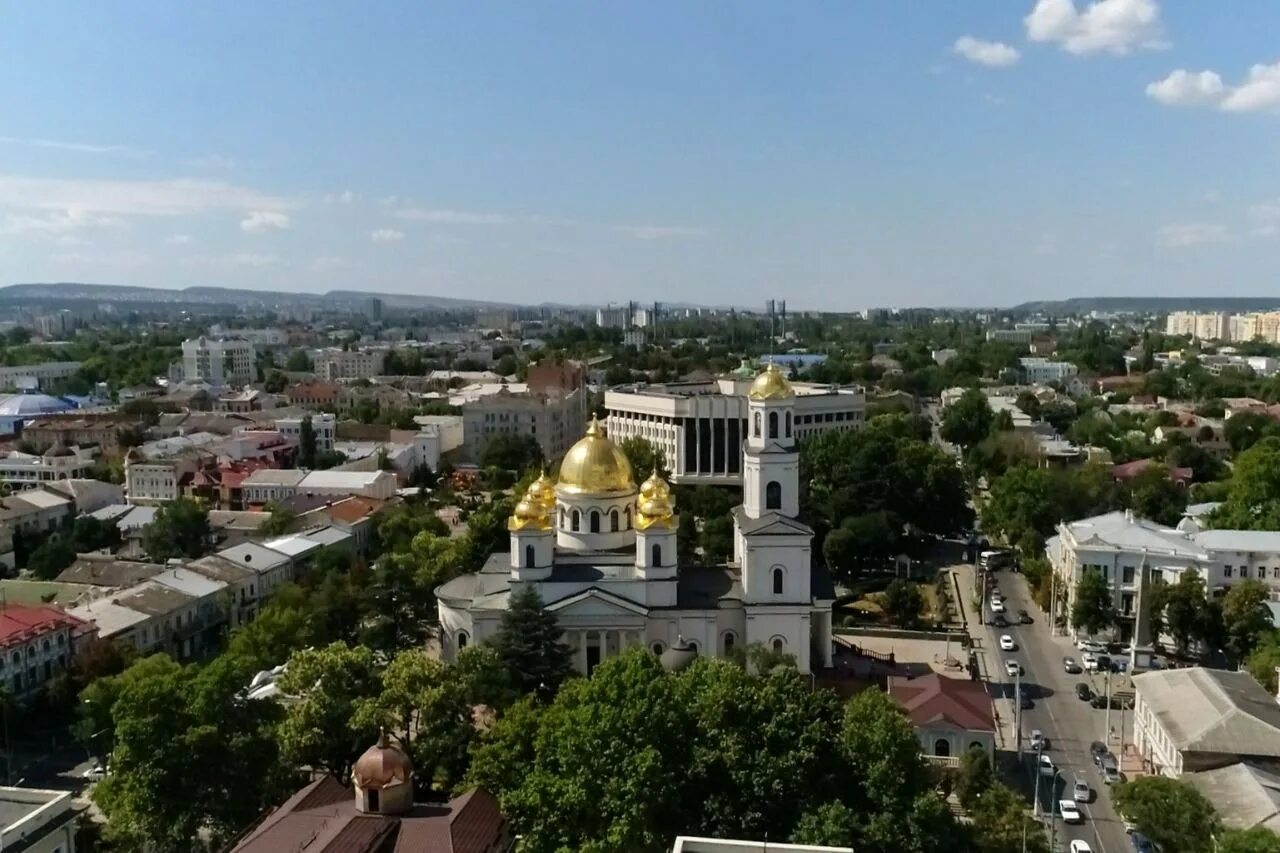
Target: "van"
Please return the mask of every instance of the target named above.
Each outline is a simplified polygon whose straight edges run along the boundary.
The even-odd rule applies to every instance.
[[[981,552],[980,557],[980,566],[984,569],[995,571],[1005,567],[1011,563],[1012,559],[1010,552],[1001,550],[990,550]]]
[[[1120,782],[1120,775],[1115,755],[1108,753],[1101,756],[1099,763],[1104,782],[1108,785],[1112,785]]]

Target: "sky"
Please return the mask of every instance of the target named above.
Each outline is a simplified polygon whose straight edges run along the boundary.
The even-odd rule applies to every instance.
[[[1029,299],[1108,295],[1280,295],[1280,5],[1269,0],[1097,0],[666,2],[300,2],[49,2],[9,4],[0,36],[0,282],[75,281],[178,287],[205,285],[319,292],[339,288],[528,303],[688,302],[752,306],[779,297],[794,309],[844,310],[886,306],[1009,305]]]

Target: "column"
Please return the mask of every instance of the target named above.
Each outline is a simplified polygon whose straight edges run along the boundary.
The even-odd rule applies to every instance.
[[[581,674],[587,674],[587,639],[588,633],[585,629],[578,632],[577,668]]]
[[[825,610],[820,613],[819,624],[819,640],[822,665],[826,668],[831,668],[833,664],[832,639],[832,611]]]

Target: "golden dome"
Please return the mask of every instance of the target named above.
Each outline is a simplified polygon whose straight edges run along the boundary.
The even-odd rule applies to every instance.
[[[570,494],[608,495],[636,491],[631,466],[625,455],[607,436],[594,415],[584,437],[569,450],[561,464],[556,490]]]
[[[794,391],[789,382],[781,370],[775,363],[770,362],[764,371],[757,376],[751,386],[748,395],[751,400],[762,401],[788,399],[794,397]]]
[[[642,531],[654,527],[668,527],[674,525],[674,503],[671,497],[670,488],[664,479],[656,471],[641,486],[640,499],[637,505],[636,527]]]
[[[547,530],[551,528],[550,510],[542,500],[534,494],[534,489],[532,485],[525,496],[517,503],[508,522],[508,529],[512,531],[527,529]]]
[[[540,476],[531,484],[526,494],[526,500],[532,500],[539,503],[549,510],[554,508],[556,500],[555,491],[555,482],[549,477],[544,469]]]
[[[412,765],[407,755],[400,749],[390,744],[384,731],[376,744],[368,749],[355,763],[352,773],[352,780],[357,786],[367,789],[383,789],[410,782],[412,775]]]
[[[642,499],[654,497],[660,495],[665,497],[670,495],[670,486],[655,470],[650,477],[641,484],[640,489],[640,496]]]

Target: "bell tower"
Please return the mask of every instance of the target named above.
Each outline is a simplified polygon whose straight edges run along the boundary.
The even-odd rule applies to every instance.
[[[771,362],[753,383],[748,393],[748,427],[744,458],[744,509],[749,518],[758,519],[767,513],[776,512],[794,519],[798,514],[799,457],[795,439],[794,390],[777,365]]]

